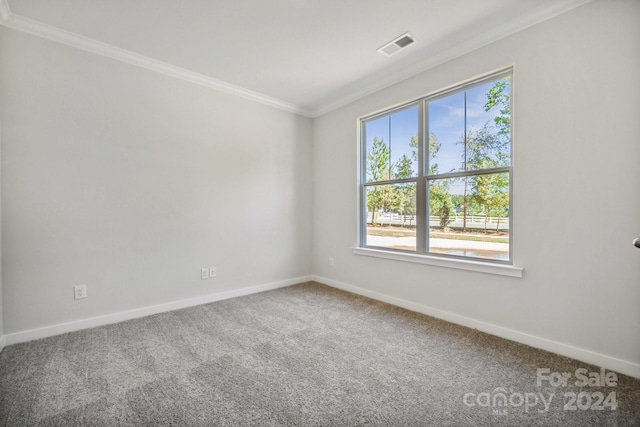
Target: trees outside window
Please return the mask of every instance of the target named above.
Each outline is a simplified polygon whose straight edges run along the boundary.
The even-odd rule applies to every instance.
[[[424,254],[474,258],[510,263],[511,195],[511,134],[512,112],[511,71],[508,70],[414,102],[362,120],[362,141],[361,212],[361,246],[410,251]]]

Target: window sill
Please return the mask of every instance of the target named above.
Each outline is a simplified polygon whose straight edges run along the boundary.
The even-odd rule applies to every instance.
[[[413,263],[424,264],[490,274],[522,278],[524,269],[510,265],[498,264],[452,258],[448,258],[391,251],[380,249],[357,247],[352,247],[353,254]]]

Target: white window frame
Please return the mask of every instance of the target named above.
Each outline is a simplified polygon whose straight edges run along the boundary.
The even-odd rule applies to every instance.
[[[513,106],[513,67],[507,67],[490,73],[376,113],[359,118],[358,141],[358,246],[352,249],[354,254],[407,262],[431,265],[516,277],[522,277],[523,269],[513,265]],[[507,76],[511,76],[511,137],[510,146],[511,156],[510,166],[476,171],[442,173],[435,175],[428,175],[426,161],[425,142],[429,133],[427,112],[429,102],[467,90]],[[509,260],[505,261],[428,252],[429,239],[428,210],[428,183],[433,180],[476,175],[489,173],[509,173]],[[418,175],[414,178],[396,179],[374,182],[367,182],[366,169],[367,155],[365,127],[367,122],[418,106]],[[416,251],[410,251],[366,245],[367,223],[366,188],[374,185],[397,184],[415,181],[416,187]]]

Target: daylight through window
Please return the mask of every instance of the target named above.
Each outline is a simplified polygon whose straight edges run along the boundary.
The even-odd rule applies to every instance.
[[[511,181],[512,172],[511,153],[512,93],[511,89],[512,73],[508,70],[416,101],[395,109],[362,119],[361,140],[361,246],[451,257],[460,257],[511,264]]]

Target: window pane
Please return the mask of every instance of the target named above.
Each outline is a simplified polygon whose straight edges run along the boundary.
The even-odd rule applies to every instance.
[[[389,136],[389,116],[369,121],[365,123],[366,149],[366,182],[382,181],[390,179],[389,170],[390,161]]]
[[[466,142],[466,170],[474,170],[510,166],[510,145],[511,141],[510,126],[511,115],[510,110],[510,79],[505,78],[478,86],[467,91],[466,96],[467,137]]]
[[[462,171],[469,171],[510,166],[511,140],[511,109],[510,105],[511,91],[511,81],[509,76],[429,102],[429,129],[428,174],[432,175]]]
[[[511,111],[511,72],[503,72],[492,77],[485,77],[385,112],[375,118],[362,121],[362,177],[361,188],[364,193],[360,226],[364,234],[360,243],[366,246],[416,252],[478,260],[511,263],[510,241]],[[421,205],[416,207],[418,186]]]
[[[418,149],[419,108],[416,106],[384,117],[369,121],[365,123],[366,151],[366,182],[373,182],[396,179],[417,177],[418,159],[417,155]]]
[[[506,261],[510,260],[509,247],[509,173],[496,173],[453,179],[429,180],[429,252],[434,253]]]
[[[398,179],[416,177],[418,168],[418,123],[419,125],[418,106],[399,112],[390,116],[391,153],[391,161],[392,169],[391,174],[393,179]]]
[[[429,138],[428,157],[428,175],[461,171],[464,164],[465,149],[463,140],[465,132],[465,96],[463,91],[452,95],[429,102],[428,107],[429,114],[428,119]]]
[[[416,182],[399,184],[366,186],[366,245],[380,247],[416,251]]]

